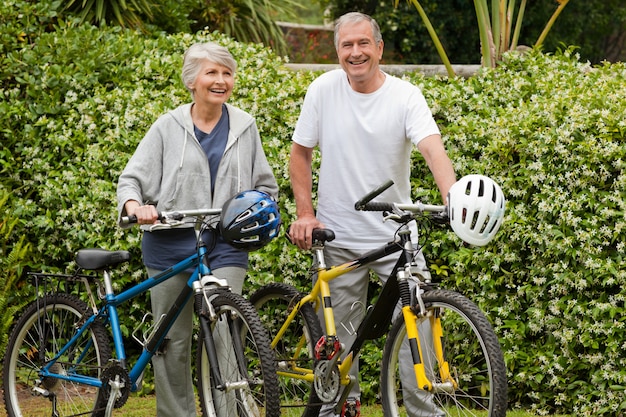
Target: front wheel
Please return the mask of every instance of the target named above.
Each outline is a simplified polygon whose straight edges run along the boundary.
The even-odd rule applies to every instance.
[[[404,317],[400,316],[395,320],[384,347],[381,381],[384,416],[392,417],[412,415],[473,416],[504,417],[507,409],[507,385],[506,370],[502,352],[497,338],[488,320],[476,305],[460,294],[443,289],[425,292],[422,298],[427,309],[426,317],[417,317],[418,334],[427,377],[439,388],[433,393],[418,389],[411,356]],[[432,322],[437,319],[441,320],[443,356],[449,365],[450,376],[457,383],[454,388],[442,380],[439,366],[433,347]]]
[[[280,406],[278,394],[278,383],[273,354],[267,332],[263,327],[254,308],[242,296],[225,291],[210,296],[210,301],[214,314],[203,315],[200,319],[209,329],[208,343],[214,344],[220,374],[217,378],[213,373],[205,344],[206,332],[201,329],[196,361],[197,367],[197,383],[203,416],[228,417],[280,417]]]
[[[106,404],[98,402],[98,388],[80,382],[64,379],[73,376],[83,376],[99,378],[102,370],[111,356],[109,339],[103,324],[96,321],[61,354],[60,350],[77,334],[76,330],[92,313],[85,303],[74,296],[66,294],[52,294],[40,298],[28,305],[17,321],[9,340],[3,367],[4,403],[9,417],[34,416],[53,416],[54,405],[59,416],[87,415],[103,416]],[[50,372],[63,378],[46,377],[42,378],[39,373],[56,355],[60,355],[50,367]]]

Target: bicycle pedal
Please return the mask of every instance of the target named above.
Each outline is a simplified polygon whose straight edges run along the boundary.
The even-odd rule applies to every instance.
[[[360,417],[360,412],[361,404],[358,399],[348,399],[343,405],[341,413],[341,417]]]
[[[337,338],[332,336],[322,336],[317,342],[315,348],[315,355],[317,360],[331,359],[340,352],[341,348],[341,344]]]

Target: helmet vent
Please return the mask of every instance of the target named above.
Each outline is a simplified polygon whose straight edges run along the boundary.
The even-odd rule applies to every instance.
[[[480,213],[479,211],[474,211],[473,214],[470,227],[471,229],[475,229],[478,224]]]
[[[257,235],[253,235],[255,236],[246,236],[241,238],[240,241],[244,243],[248,243],[259,242],[260,240],[259,236]]]
[[[481,180],[479,181],[478,196],[480,197],[484,196],[485,192],[485,185],[483,180]]]
[[[253,213],[251,209],[248,209],[244,211],[239,215],[238,215],[234,221],[236,222],[240,222],[243,221],[252,215],[252,213]]]
[[[244,232],[249,232],[249,231],[258,229],[260,226],[259,222],[257,220],[256,222],[245,225],[241,227],[241,231]]]

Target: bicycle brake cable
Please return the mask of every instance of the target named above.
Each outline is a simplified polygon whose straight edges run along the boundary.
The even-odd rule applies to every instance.
[[[210,245],[207,245],[207,250],[206,255],[212,252],[215,248],[220,234],[219,234],[218,230],[211,222],[214,218],[202,221],[201,227],[198,239],[203,239],[204,232],[208,232],[211,234]],[[205,245],[207,240],[204,240]]]

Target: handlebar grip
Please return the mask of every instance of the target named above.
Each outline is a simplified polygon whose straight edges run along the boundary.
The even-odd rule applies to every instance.
[[[382,202],[369,202],[360,207],[358,210],[365,211],[375,211],[379,212],[384,211],[393,211],[393,207],[394,208],[392,203]]]
[[[122,225],[136,224],[137,222],[137,216],[135,215],[131,215],[129,216],[125,216],[121,217],[120,221]],[[164,217],[164,213],[159,212],[158,215],[157,220],[162,221],[163,221]],[[176,213],[176,215],[172,216],[175,219],[181,219],[184,217],[183,216]]]
[[[390,179],[367,194],[355,203],[355,210],[365,210],[365,206],[374,198],[382,193],[393,185],[395,183],[391,180]],[[369,211],[384,211],[382,210],[366,210]]]
[[[121,218],[121,224],[126,225],[133,224],[137,223],[137,218],[135,215],[131,215],[129,216],[125,216]]]

